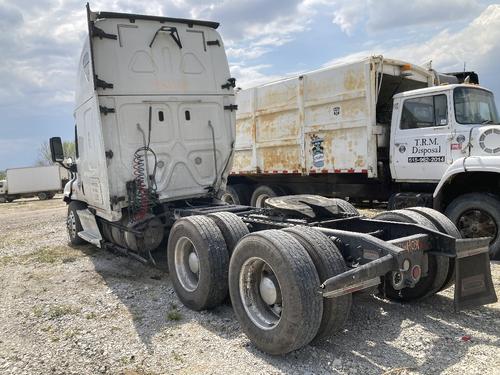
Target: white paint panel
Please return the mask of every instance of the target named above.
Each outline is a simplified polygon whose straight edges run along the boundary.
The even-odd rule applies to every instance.
[[[62,187],[59,166],[55,165],[56,166],[33,167],[9,169],[7,171],[7,178],[8,194],[19,194],[49,191],[54,191],[61,190]]]

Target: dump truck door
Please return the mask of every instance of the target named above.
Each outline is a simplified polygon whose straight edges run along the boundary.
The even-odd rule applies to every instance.
[[[394,101],[394,106],[391,137],[391,171],[394,179],[405,181],[439,181],[441,177],[451,162],[449,140],[451,134],[449,112],[449,99],[447,93],[438,93],[438,94],[409,97],[401,97]]]

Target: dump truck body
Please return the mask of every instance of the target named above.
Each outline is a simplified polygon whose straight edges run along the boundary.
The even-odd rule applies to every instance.
[[[428,70],[402,62],[374,56],[360,61],[326,68],[239,92],[237,96],[238,109],[236,149],[232,173],[236,175],[259,174],[265,175],[284,174],[311,175],[321,173],[355,173],[364,174],[371,178],[377,177],[378,148],[388,147],[389,138],[390,112],[392,105],[392,95],[396,92],[432,85],[434,77]],[[404,81],[400,78],[403,73],[410,75]]]

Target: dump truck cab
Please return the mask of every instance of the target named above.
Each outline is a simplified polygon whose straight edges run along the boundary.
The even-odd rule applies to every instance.
[[[428,186],[428,195],[434,208],[446,213],[458,228],[463,236],[468,238],[491,237],[490,254],[493,258],[500,257],[500,198],[498,194],[500,187],[500,120],[493,93],[487,89],[475,84],[462,84],[448,84],[400,93],[394,97],[391,131],[390,152],[390,170],[393,181],[401,186],[417,186]],[[405,207],[405,199],[413,200],[411,193],[395,194],[401,197],[400,203],[390,204],[391,208]]]
[[[477,85],[461,84],[451,84],[409,91],[398,94],[394,97],[391,140],[391,173],[394,180],[409,182],[421,181],[439,182],[451,166],[458,161],[470,157],[500,157],[500,121],[492,92]]]

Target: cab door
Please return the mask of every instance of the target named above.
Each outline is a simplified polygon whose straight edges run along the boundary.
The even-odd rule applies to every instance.
[[[401,181],[429,182],[438,181],[451,163],[449,140],[451,135],[450,126],[451,121],[449,107],[450,109],[449,96],[445,93],[406,98],[402,97],[400,101],[395,101],[395,105],[401,108],[395,108],[393,115],[393,130],[391,136],[391,171],[393,179]]]

